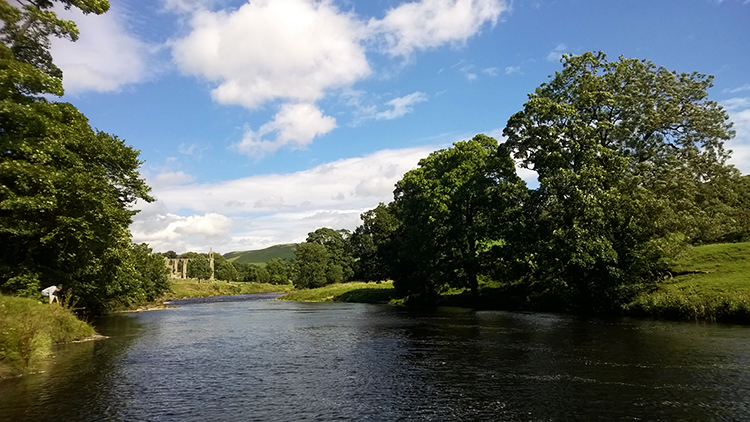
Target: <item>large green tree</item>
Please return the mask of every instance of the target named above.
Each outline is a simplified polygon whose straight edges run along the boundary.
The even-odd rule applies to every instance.
[[[329,255],[324,245],[313,242],[302,242],[295,250],[295,258],[292,275],[292,281],[295,288],[315,288],[330,284],[329,279]]]
[[[521,199],[526,191],[525,184],[516,174],[514,162],[504,148],[499,148],[496,139],[480,134],[470,140],[455,143],[452,148],[437,151],[419,162],[419,167],[409,172],[397,183],[393,207],[401,225],[397,238],[398,255],[394,277],[394,285],[400,294],[430,301],[445,287],[468,287],[476,297],[478,293],[478,276],[487,271],[485,257],[495,246],[502,247],[506,235],[514,224]]]
[[[49,50],[49,38],[53,36],[76,40],[78,30],[73,22],[58,19],[52,8],[56,2],[45,0],[19,1],[16,6],[0,0],[0,17],[3,22],[0,32],[0,175],[0,289],[13,292],[32,291],[44,285],[62,283],[70,287],[82,306],[93,312],[103,309],[106,303],[124,295],[127,288],[112,288],[113,283],[122,285],[123,272],[118,274],[118,268],[128,263],[132,248],[128,228],[134,213],[130,208],[138,199],[150,201],[149,189],[137,171],[141,164],[139,153],[114,136],[93,130],[85,117],[72,104],[48,101],[48,95],[62,95],[62,72],[53,64]],[[110,7],[106,0],[63,0],[56,3],[81,9],[85,13],[103,13]]]
[[[401,224],[391,210],[390,206],[380,203],[377,207],[362,214],[361,217],[363,224],[357,227],[349,239],[350,246],[354,260],[354,278],[359,280],[372,281],[379,281],[389,279],[392,273],[390,248],[392,237]]]
[[[729,155],[722,143],[734,136],[725,110],[706,96],[713,78],[697,73],[676,73],[656,66],[649,61],[623,58],[609,63],[604,53],[588,53],[578,56],[563,56],[563,68],[532,94],[522,110],[511,117],[504,132],[508,146],[522,165],[538,172],[540,185],[525,204],[528,221],[524,254],[528,261],[529,280],[558,300],[560,307],[598,310],[621,303],[629,293],[628,285],[653,278],[663,267],[664,261],[687,243],[721,237],[714,229],[730,225],[725,219],[729,205],[724,199],[740,174],[725,162]]]

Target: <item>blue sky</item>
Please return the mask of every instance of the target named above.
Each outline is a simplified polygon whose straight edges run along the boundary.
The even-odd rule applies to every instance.
[[[361,213],[391,199],[394,182],[432,151],[482,132],[499,138],[507,119],[522,108],[528,94],[560,69],[560,54],[602,50],[613,60],[620,56],[646,59],[672,70],[716,75],[710,97],[726,106],[738,135],[727,146],[735,151],[732,161],[745,175],[750,171],[750,0],[619,1],[385,0],[110,0],[112,7],[105,16],[59,12],[78,23],[81,37],[76,43],[54,40],[52,54],[64,73],[65,97],[89,117],[92,127],[115,134],[141,152],[142,173],[153,188],[154,204],[140,203],[131,229],[135,242],[146,242],[158,251],[254,250],[277,244],[303,241],[309,232],[321,227],[355,229]],[[533,183],[534,175],[525,171],[522,176]]]

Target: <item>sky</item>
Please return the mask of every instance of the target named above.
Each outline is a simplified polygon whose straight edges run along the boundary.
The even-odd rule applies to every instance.
[[[507,0],[111,0],[110,12],[100,16],[60,10],[59,15],[77,22],[80,32],[79,41],[52,40],[52,56],[64,73],[65,101],[72,103],[88,117],[93,128],[113,134],[141,152],[141,174],[152,188],[153,203],[138,202],[131,230],[135,243],[147,243],[156,251],[242,251],[304,241],[308,233],[322,227],[353,230],[361,224],[360,213],[392,200],[394,184],[429,153],[482,133],[501,139],[508,117],[522,109],[528,94],[561,68],[560,55],[603,50],[611,61],[620,57],[646,59],[670,70],[715,75],[709,97],[725,106],[737,135],[725,145],[734,151],[731,161],[744,174],[750,173],[750,0]],[[534,173],[519,173],[533,186]]]

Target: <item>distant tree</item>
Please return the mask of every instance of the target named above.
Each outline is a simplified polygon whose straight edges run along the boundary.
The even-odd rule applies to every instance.
[[[273,258],[266,263],[265,269],[269,275],[269,282],[272,284],[282,285],[285,284],[289,284],[290,278],[290,270],[288,266],[282,259],[278,258]]]
[[[211,278],[211,270],[209,262],[207,257],[203,254],[195,254],[190,257],[190,261],[187,265],[187,276],[191,278],[195,278],[201,280],[207,280]]]
[[[178,256],[178,254],[174,251],[171,250],[160,254],[164,257],[170,259],[176,259]]]
[[[239,277],[239,273],[233,263],[227,260],[221,255],[217,253],[214,253],[214,260],[215,278],[220,280],[229,281],[238,281],[240,276]]]
[[[333,283],[350,281],[354,273],[353,267],[354,261],[348,240],[351,233],[347,230],[334,230],[330,228],[320,228],[308,234],[306,243],[316,243],[324,246],[327,252],[327,266],[326,271],[328,279],[328,284]]]
[[[300,243],[295,251],[295,259],[293,268],[292,279],[295,288],[314,288],[326,285],[332,282],[329,278],[329,254],[325,247],[319,243],[311,242]]]

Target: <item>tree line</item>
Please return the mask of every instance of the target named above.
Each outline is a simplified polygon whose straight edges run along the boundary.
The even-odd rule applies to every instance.
[[[323,276],[340,270],[358,280],[392,279],[398,295],[413,303],[434,303],[444,291],[465,288],[478,304],[481,286],[496,293],[492,300],[504,301],[508,307],[587,312],[615,312],[640,291],[665,277],[668,262],[691,245],[746,240],[750,233],[750,179],[726,162],[731,153],[723,145],[735,135],[725,109],[707,97],[713,78],[699,73],[676,73],[645,60],[621,58],[610,62],[603,52],[563,56],[562,69],[531,94],[521,110],[509,118],[502,142],[481,134],[430,154],[396,184],[393,201],[361,214],[364,223],[345,239],[347,258],[340,260],[329,251],[326,267],[320,240],[310,239],[298,248],[297,261],[317,261],[306,273],[305,285],[314,286],[337,279]],[[517,165],[538,174],[538,186],[529,187],[517,174]]]

